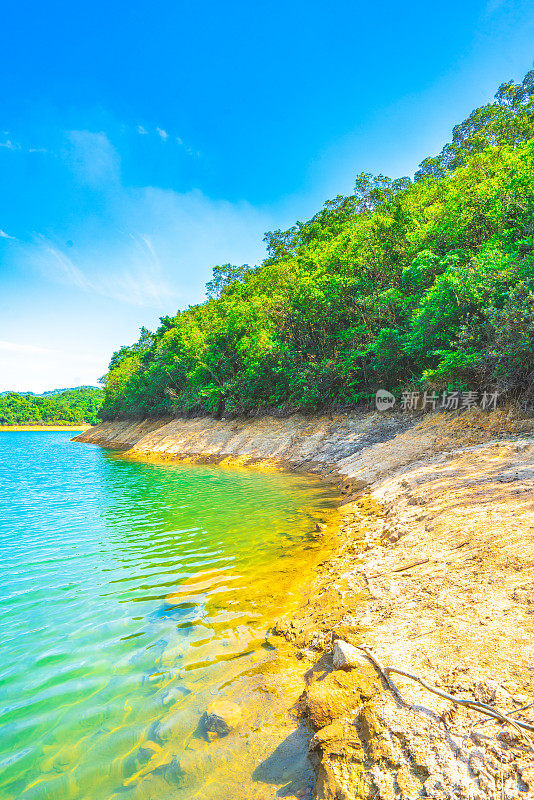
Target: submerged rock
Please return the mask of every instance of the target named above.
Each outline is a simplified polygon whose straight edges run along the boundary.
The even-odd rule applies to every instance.
[[[238,726],[242,718],[242,713],[240,707],[236,704],[229,701],[221,700],[216,700],[208,706],[202,718],[202,722],[208,739],[211,741],[215,738],[225,736]]]

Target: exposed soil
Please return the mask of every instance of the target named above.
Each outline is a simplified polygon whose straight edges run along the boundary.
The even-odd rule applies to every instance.
[[[383,664],[414,673],[430,684],[460,699],[477,700],[511,713],[534,700],[534,422],[508,411],[485,413],[474,411],[461,415],[431,415],[417,419],[395,414],[243,422],[194,420],[138,424],[136,429],[101,426],[76,438],[83,441],[129,445],[141,453],[275,463],[318,472],[335,481],[346,497],[337,547],[319,567],[312,589],[298,613],[278,621],[274,633],[292,642],[307,683],[298,705],[299,717],[314,728],[311,750],[317,776],[315,800],[418,798],[534,798],[534,738],[435,695],[406,677],[392,676],[404,700],[398,699],[363,653],[352,670],[333,670],[331,651],[334,639],[369,645]],[[534,722],[534,706],[515,718]]]

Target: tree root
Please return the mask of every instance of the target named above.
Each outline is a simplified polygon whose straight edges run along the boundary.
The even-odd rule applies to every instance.
[[[429,691],[447,700],[456,705],[461,705],[477,711],[489,717],[508,724],[527,740],[530,745],[534,750],[534,741],[525,731],[534,732],[534,725],[513,719],[508,715],[488,705],[475,701],[460,699],[430,685],[420,677],[409,672],[392,667],[384,667],[368,646],[359,646],[358,649],[362,651],[378,670],[390,689],[404,705],[408,705],[390,676],[391,673],[399,674],[420,684]]]

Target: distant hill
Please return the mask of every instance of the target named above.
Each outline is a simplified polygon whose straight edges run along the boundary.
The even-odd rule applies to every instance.
[[[75,387],[68,387],[50,390],[39,394],[31,391],[19,392],[15,390],[7,390],[0,392],[0,398],[10,394],[18,394],[23,396],[40,397],[48,397],[64,393],[65,392],[72,392],[74,391],[88,389],[101,391],[98,387],[90,385],[83,385]]]
[[[102,402],[103,393],[100,388],[91,386],[81,386],[72,388],[52,390],[38,395],[31,392],[20,393],[8,391],[0,394],[0,425],[41,424],[55,424],[60,422],[96,424],[97,420],[97,414]]]

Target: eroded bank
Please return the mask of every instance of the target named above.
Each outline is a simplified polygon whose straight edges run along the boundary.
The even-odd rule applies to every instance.
[[[534,483],[533,421],[504,412],[460,416],[434,415],[419,419],[395,415],[364,414],[329,418],[243,421],[176,420],[131,424],[109,422],[76,438],[167,457],[271,463],[317,472],[336,482],[345,496],[338,547],[319,567],[307,601],[297,612],[279,620],[274,632],[291,642],[307,686],[298,704],[299,715],[315,730],[310,748],[317,776],[314,798],[450,798],[534,797],[534,751],[529,740],[508,724],[503,726],[432,693],[403,676],[395,680],[405,701],[395,697],[362,652],[349,670],[334,669],[331,652],[336,640],[370,645],[382,663],[417,674],[431,685],[458,699],[476,699],[513,714],[534,699]]]

